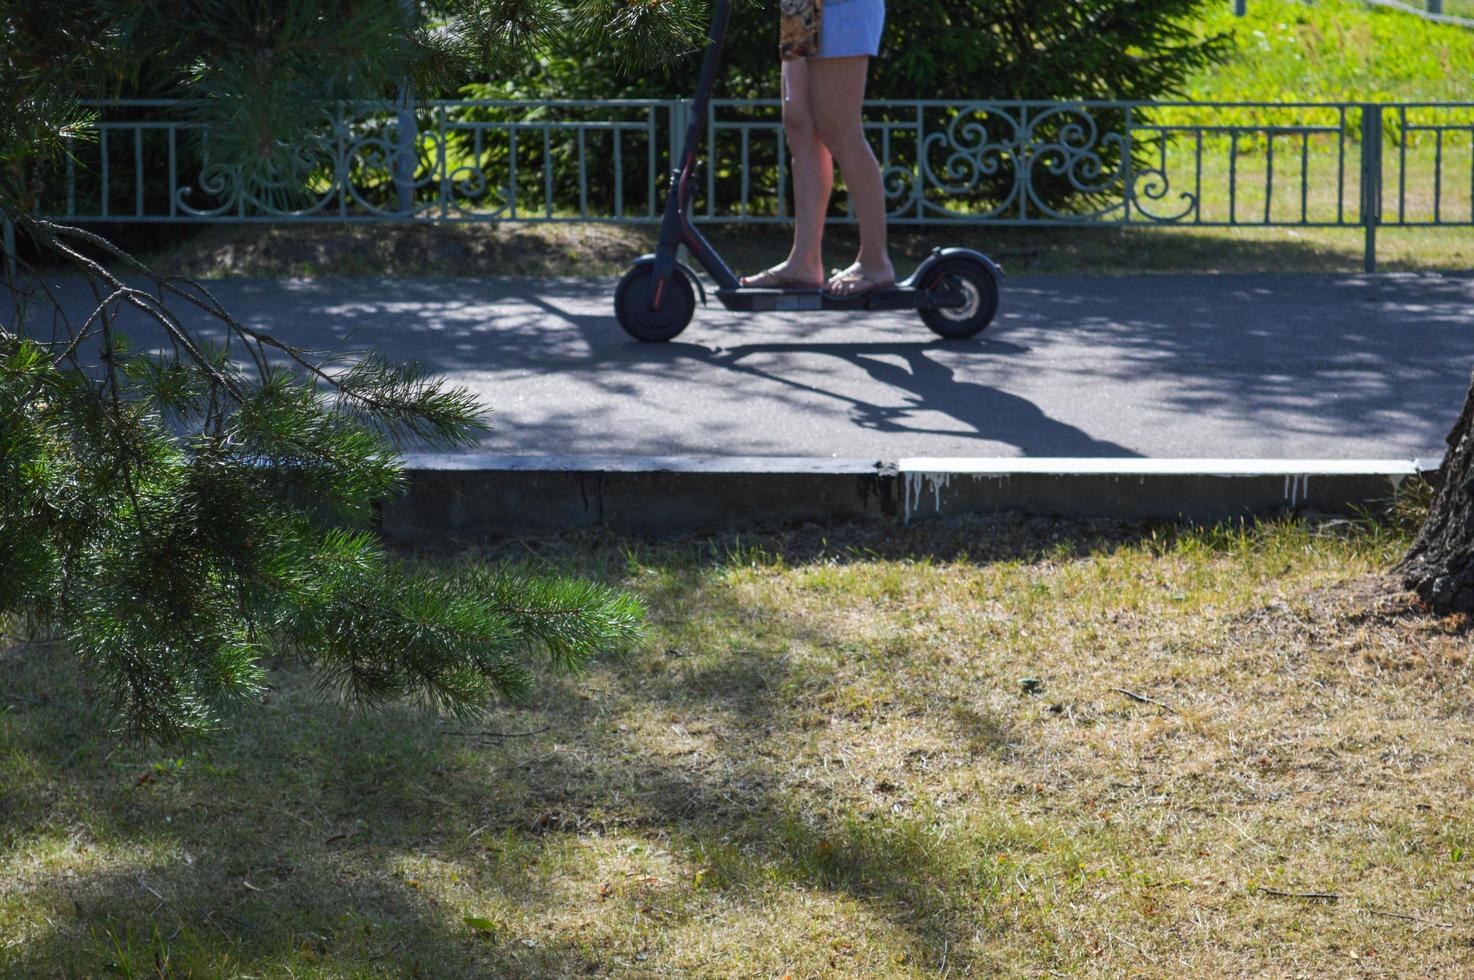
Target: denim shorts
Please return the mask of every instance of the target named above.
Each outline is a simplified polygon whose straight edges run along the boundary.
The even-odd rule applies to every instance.
[[[885,0],[824,0],[820,53],[814,57],[830,58],[865,55],[874,57],[878,52],[885,19]]]

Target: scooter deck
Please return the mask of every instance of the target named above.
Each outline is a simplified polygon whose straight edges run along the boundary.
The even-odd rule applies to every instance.
[[[726,309],[737,311],[763,312],[770,311],[865,311],[943,309],[965,306],[967,299],[960,290],[923,290],[899,286],[895,288],[873,289],[851,296],[839,296],[818,288],[800,289],[777,289],[745,288],[732,290],[718,289],[716,295]]]

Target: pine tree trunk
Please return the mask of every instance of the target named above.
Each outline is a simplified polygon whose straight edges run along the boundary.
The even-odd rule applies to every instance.
[[[1396,569],[1409,589],[1414,590],[1428,606],[1436,611],[1474,613],[1474,385],[1471,385],[1463,410],[1447,439],[1448,451],[1444,461],[1442,478],[1433,500],[1429,514],[1413,546]]]

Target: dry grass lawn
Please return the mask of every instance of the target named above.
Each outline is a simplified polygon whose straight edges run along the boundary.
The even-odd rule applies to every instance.
[[[155,268],[200,278],[251,277],[539,277],[623,275],[633,258],[655,249],[658,228],[607,224],[544,224],[456,226],[238,226],[209,229],[164,250],[144,251]],[[891,242],[898,273],[907,275],[938,243],[978,248],[998,260],[1010,275],[1117,275],[1147,273],[1361,273],[1364,239],[1357,229],[1289,228],[1069,228],[899,227],[892,229]],[[1466,228],[1386,229],[1379,234],[1379,272],[1442,272],[1474,269],[1474,235]],[[790,231],[782,226],[723,226],[705,229],[732,269],[746,271],[769,267],[787,249]],[[826,234],[826,257],[832,266],[852,256],[859,242],[852,227],[839,226]]]
[[[514,543],[491,549],[623,584],[649,601],[651,626],[641,646],[577,679],[549,678],[536,703],[467,727],[405,709],[364,716],[319,701],[304,675],[281,666],[269,702],[210,745],[172,754],[115,746],[85,707],[77,679],[46,647],[11,648],[0,666],[0,976],[36,976],[942,976],[1468,976],[1474,954],[1474,675],[1466,624],[1419,614],[1380,575],[1406,544],[1405,533],[1373,525],[1272,523],[1245,530],[1124,527],[999,518],[935,522],[901,530],[814,528],[656,543],[596,535]]]

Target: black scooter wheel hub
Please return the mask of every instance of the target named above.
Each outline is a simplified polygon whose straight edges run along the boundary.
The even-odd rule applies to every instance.
[[[679,269],[673,269],[666,281],[658,306],[652,305],[656,282],[651,264],[646,263],[630,269],[620,281],[615,294],[615,311],[619,324],[629,335],[642,342],[656,343],[669,341],[681,333],[692,320],[696,306],[696,297],[691,283]]]
[[[1000,299],[999,285],[992,271],[980,262],[970,258],[954,257],[940,263],[928,272],[920,288],[932,292],[956,290],[966,299],[961,306],[950,306],[920,311],[922,319],[933,332],[946,339],[965,339],[976,335],[988,327],[996,316]]]

